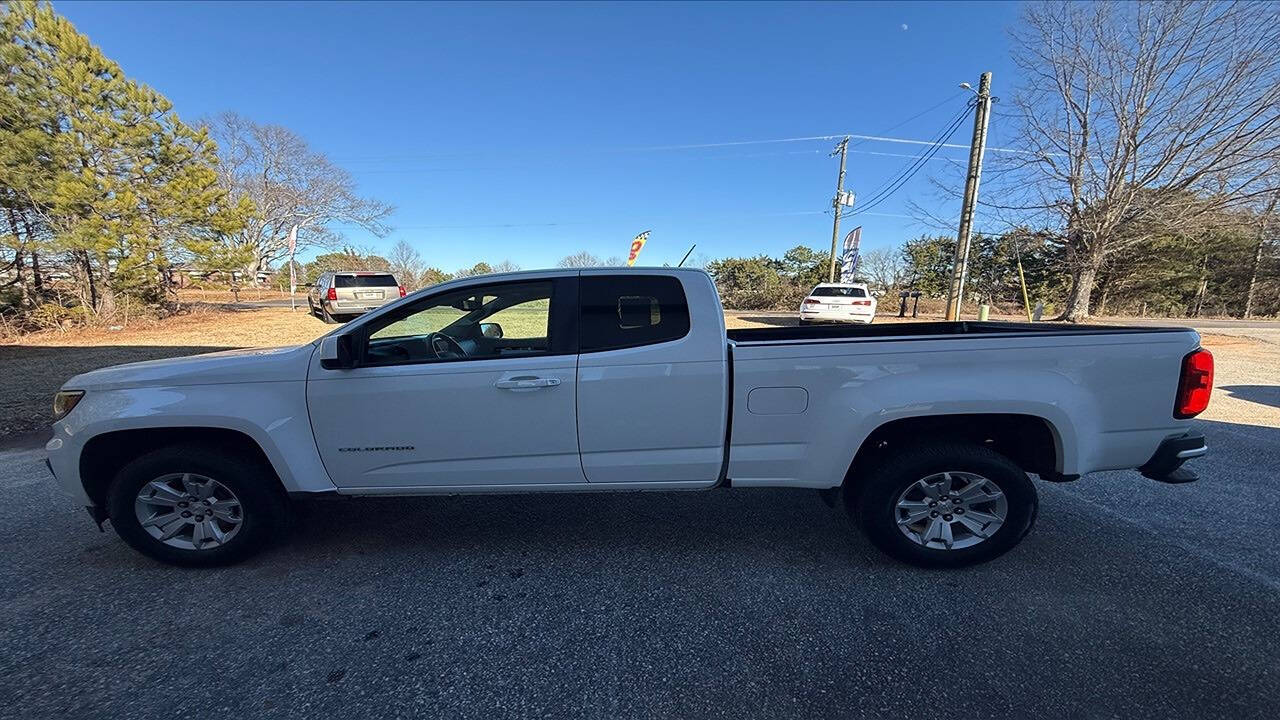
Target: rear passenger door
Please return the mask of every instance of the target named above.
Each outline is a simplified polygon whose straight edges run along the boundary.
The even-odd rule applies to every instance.
[[[689,299],[679,273],[663,274],[597,274],[586,270],[579,279],[578,434],[583,470],[589,483],[715,482],[721,470],[727,418],[727,351],[720,322],[713,325],[706,317],[697,325],[691,316]],[[709,281],[695,301],[719,308]]]

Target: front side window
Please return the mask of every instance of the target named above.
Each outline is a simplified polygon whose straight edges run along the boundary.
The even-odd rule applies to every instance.
[[[553,284],[550,280],[469,288],[431,297],[378,319],[370,326],[364,363],[374,365],[502,358],[550,353],[550,313]]]
[[[676,277],[649,275],[583,276],[580,281],[580,349],[585,352],[631,347],[675,340],[687,336],[690,326],[688,304],[680,282]]]

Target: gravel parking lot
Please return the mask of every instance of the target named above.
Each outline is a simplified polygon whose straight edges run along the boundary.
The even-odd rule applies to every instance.
[[[543,717],[1272,717],[1280,688],[1280,551],[1275,543],[1280,513],[1280,400],[1274,348],[1266,339],[1245,338],[1219,366],[1218,393],[1201,426],[1212,453],[1195,463],[1201,482],[1167,487],[1131,473],[1100,473],[1064,486],[1042,483],[1038,526],[1019,548],[991,564],[959,571],[923,571],[888,562],[858,535],[847,519],[808,491],[724,490],[714,492],[331,501],[312,505],[287,543],[238,567],[187,571],[156,564],[131,551],[110,532],[99,535],[85,514],[56,491],[38,448],[0,451],[0,716],[11,717]]]

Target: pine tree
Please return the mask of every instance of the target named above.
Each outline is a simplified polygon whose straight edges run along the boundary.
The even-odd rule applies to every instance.
[[[253,206],[243,203],[232,205],[218,183],[216,146],[206,133],[184,124],[163,95],[126,77],[121,69],[46,3],[15,2],[0,12],[4,60],[9,71],[0,116],[0,146],[0,196],[22,217],[35,218],[40,229],[40,247],[63,257],[74,279],[81,306],[96,314],[111,313],[120,295],[148,304],[164,303],[172,264],[226,254],[226,236],[237,229]],[[35,248],[35,241],[24,235],[22,242]]]

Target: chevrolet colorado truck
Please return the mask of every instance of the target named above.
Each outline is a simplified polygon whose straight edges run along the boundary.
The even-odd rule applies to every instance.
[[[829,505],[844,504],[874,545],[896,559],[923,566],[960,566],[988,560],[1008,551],[1030,531],[1038,509],[1034,475],[1042,481],[1067,481],[1093,471],[1136,468],[1153,480],[1175,483],[1196,479],[1181,463],[1207,450],[1188,420],[1206,407],[1212,387],[1212,358],[1192,329],[972,322],[727,330],[715,285],[703,271],[653,268],[537,271],[465,278],[428,288],[369,313],[305,346],[217,353],[110,367],[72,377],[57,395],[48,464],[63,489],[134,548],[156,559],[183,565],[220,565],[246,558],[282,534],[293,504],[307,497],[745,488],[817,488]]]

